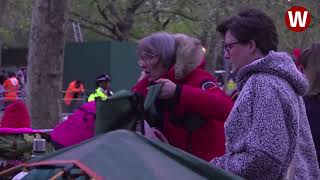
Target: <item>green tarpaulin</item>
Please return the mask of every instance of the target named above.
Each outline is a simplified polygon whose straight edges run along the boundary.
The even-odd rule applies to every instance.
[[[168,180],[172,179],[176,180],[221,179],[243,179],[221,169],[214,167],[208,163],[194,156],[173,147],[169,145],[158,142],[151,141],[140,135],[126,130],[119,130],[97,136],[80,144],[70,147],[31,161],[30,163],[35,163],[39,162],[43,164],[59,164],[59,161],[64,162],[73,160],[79,162],[84,166],[80,169],[85,169],[88,171],[98,176],[94,179],[121,180]],[[24,179],[37,179],[42,178],[47,179],[49,174],[51,175],[55,173],[48,173],[48,169],[52,168],[52,171],[57,171],[58,167],[54,170],[54,166],[46,166],[45,173],[41,173],[39,166],[35,166],[39,170],[30,172]]]

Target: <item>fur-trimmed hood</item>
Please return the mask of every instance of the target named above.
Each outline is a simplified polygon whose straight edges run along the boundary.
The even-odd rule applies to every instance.
[[[195,69],[200,66],[203,66],[204,64],[203,58],[205,53],[201,44],[200,40],[197,39],[186,35],[184,34],[174,34],[174,35],[176,42],[176,61],[174,67],[174,71],[175,79],[179,80],[183,79]]]

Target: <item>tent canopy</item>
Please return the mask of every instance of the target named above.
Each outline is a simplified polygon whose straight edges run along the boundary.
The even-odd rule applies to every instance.
[[[67,164],[71,162],[78,163],[81,169],[96,179],[118,179],[116,180],[129,179],[149,180],[152,179],[182,179],[186,180],[205,179],[243,179],[221,169],[217,168],[202,160],[192,155],[175,148],[169,145],[158,142],[151,141],[140,135],[126,130],[119,130],[97,136],[82,143],[33,160],[29,164],[29,166],[40,167],[40,165],[57,164]],[[31,173],[24,178],[29,179],[35,173]],[[39,173],[35,176],[39,177]]]

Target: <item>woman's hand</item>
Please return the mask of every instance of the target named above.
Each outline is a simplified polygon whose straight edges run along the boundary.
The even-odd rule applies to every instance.
[[[156,82],[154,83],[163,83],[163,85],[161,89],[160,93],[158,97],[161,99],[169,99],[174,97],[175,92],[176,88],[176,84],[170,80],[168,79],[159,79],[154,81]]]

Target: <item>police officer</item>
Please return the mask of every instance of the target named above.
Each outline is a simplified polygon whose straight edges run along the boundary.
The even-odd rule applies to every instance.
[[[89,97],[87,102],[94,101],[98,98],[99,98],[104,101],[105,100],[109,97],[113,95],[113,93],[110,86],[111,78],[106,74],[102,74],[97,77],[96,78],[96,89]]]

